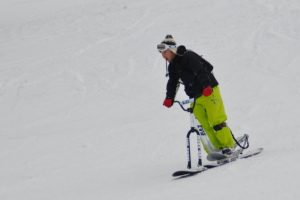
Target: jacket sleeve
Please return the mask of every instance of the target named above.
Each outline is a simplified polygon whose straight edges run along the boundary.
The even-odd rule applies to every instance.
[[[178,89],[179,87],[179,77],[178,72],[177,74],[173,68],[175,67],[173,65],[169,65],[169,79],[167,83],[167,87],[166,98],[172,99],[174,100]]]

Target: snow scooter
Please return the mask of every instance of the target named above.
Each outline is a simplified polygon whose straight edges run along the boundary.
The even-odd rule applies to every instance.
[[[245,154],[243,154],[243,150],[249,148],[249,143],[248,138],[250,137],[246,134],[236,139],[233,135],[236,145],[233,152],[231,156],[226,156],[220,153],[220,150],[216,149],[211,143],[206,133],[201,125],[195,117],[193,113],[193,107],[184,108],[186,104],[190,105],[194,102],[194,98],[182,101],[174,101],[174,103],[178,103],[182,109],[190,114],[190,127],[191,127],[186,136],[187,152],[188,163],[187,164],[187,170],[182,170],[174,172],[173,175],[175,177],[189,176],[205,171],[205,170],[220,166],[227,163],[234,161],[241,158],[247,158],[259,154],[263,150],[262,148],[256,149]],[[190,137],[192,133],[196,133],[197,137],[197,148],[198,152],[197,165],[197,169],[192,169],[191,148],[190,141]],[[203,165],[202,158],[202,154],[201,143],[204,148],[208,154],[207,156],[207,160],[212,161],[216,161],[216,164]]]

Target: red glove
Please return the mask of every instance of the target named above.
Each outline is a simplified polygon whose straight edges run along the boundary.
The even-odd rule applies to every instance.
[[[207,86],[209,87],[204,88],[202,92],[203,95],[207,97],[211,95],[213,92],[213,88],[211,86]]]
[[[166,98],[163,103],[163,105],[167,107],[168,108],[170,108],[173,104],[173,99]]]

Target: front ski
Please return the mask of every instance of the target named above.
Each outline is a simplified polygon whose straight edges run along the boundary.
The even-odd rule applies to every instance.
[[[173,177],[182,177],[191,176],[202,172],[208,169],[209,168],[203,167],[201,167],[197,169],[193,169],[181,170],[177,171],[172,174]]]
[[[192,176],[210,169],[222,166],[228,163],[230,163],[239,159],[244,159],[260,154],[263,150],[263,148],[259,148],[257,149],[251,150],[241,154],[235,155],[233,157],[229,157],[224,159],[218,160],[216,164],[214,164],[204,165],[204,166],[197,169],[192,169],[182,170],[174,172],[172,176],[174,177],[181,178]]]

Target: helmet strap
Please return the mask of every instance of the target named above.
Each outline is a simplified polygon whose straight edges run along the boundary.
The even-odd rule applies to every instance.
[[[168,61],[166,59],[166,75],[164,76],[168,77],[169,76],[168,65]]]

